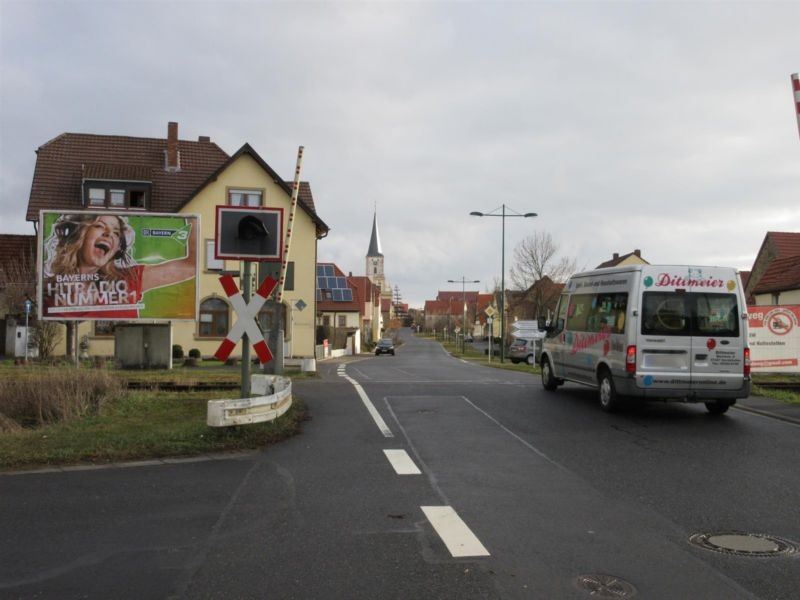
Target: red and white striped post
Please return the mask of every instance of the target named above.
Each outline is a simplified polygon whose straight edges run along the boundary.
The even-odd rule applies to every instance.
[[[292,235],[292,232],[299,194],[300,178],[304,149],[304,146],[299,146],[296,167],[293,183],[291,200],[281,266],[278,283],[277,302],[281,302],[285,284],[285,279],[287,272]]]
[[[794,99],[796,115],[798,123],[798,132],[800,135],[800,79],[797,73],[793,73],[791,77]]]

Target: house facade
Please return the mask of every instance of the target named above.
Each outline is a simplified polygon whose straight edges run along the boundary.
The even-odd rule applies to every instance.
[[[186,351],[196,347],[205,358],[213,355],[237,317],[218,279],[224,273],[239,274],[241,261],[215,259],[216,206],[278,207],[283,212],[283,237],[292,229],[284,292],[281,300],[284,334],[284,356],[289,357],[313,357],[315,340],[316,288],[315,270],[318,240],[327,234],[328,228],[317,214],[309,184],[302,182],[293,223],[288,220],[291,209],[292,185],[279,177],[248,143],[230,157],[207,137],[202,136],[196,141],[178,140],[178,123],[169,123],[166,139],[64,133],[39,148],[26,218],[38,228],[39,210],[80,211],[111,211],[130,214],[156,213],[198,215],[200,224],[197,236],[199,272],[197,284],[198,317],[196,321],[171,322],[172,340]],[[114,356],[114,328],[118,321],[78,321],[76,336],[88,343],[88,355]],[[278,263],[259,263],[260,277],[278,272]],[[270,318],[265,312],[258,317],[263,326]],[[234,355],[241,356],[241,343],[237,343]],[[65,336],[66,341],[74,340],[73,335]]]

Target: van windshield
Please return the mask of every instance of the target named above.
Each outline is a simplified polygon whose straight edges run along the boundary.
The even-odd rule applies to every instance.
[[[656,335],[735,337],[739,335],[739,326],[737,298],[735,294],[680,293],[675,292],[644,292],[643,298],[641,334]]]

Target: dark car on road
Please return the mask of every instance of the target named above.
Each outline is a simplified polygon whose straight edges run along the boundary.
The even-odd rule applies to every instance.
[[[375,351],[376,356],[383,354],[388,354],[395,355],[395,350],[393,340],[389,338],[381,338],[377,344]]]

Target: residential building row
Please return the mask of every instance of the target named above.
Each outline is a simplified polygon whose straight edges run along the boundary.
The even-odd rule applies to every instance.
[[[219,206],[277,209],[283,213],[281,239],[291,235],[290,252],[279,262],[257,262],[256,278],[284,276],[280,307],[283,326],[284,357],[313,358],[322,335],[330,334],[330,345],[344,344],[343,332],[356,329],[364,339],[377,340],[392,313],[391,290],[386,279],[375,214],[364,276],[346,275],[335,265],[318,261],[318,242],[329,234],[329,227],[319,214],[309,182],[300,181],[294,212],[292,182],[282,179],[247,142],[230,156],[206,135],[194,140],[179,139],[177,122],[169,122],[164,139],[65,132],[36,149],[36,162],[26,214],[35,235],[0,234],[0,314],[7,332],[25,320],[25,299],[36,301],[36,279],[43,249],[40,211],[56,211],[68,218],[88,212],[113,212],[122,215],[184,215],[200,225],[193,233],[197,247],[196,319],[170,322],[171,341],[187,350],[197,348],[204,357],[214,355],[237,317],[219,279],[224,274],[239,276],[242,262],[218,258],[216,250],[216,213]],[[115,356],[115,327],[125,319],[75,320],[63,323],[64,333],[55,355],[71,353],[81,339],[90,355]],[[268,328],[272,313],[262,308],[257,317],[263,331]],[[232,355],[241,356],[241,342],[237,343]],[[36,306],[28,318],[35,319],[38,312]]]

